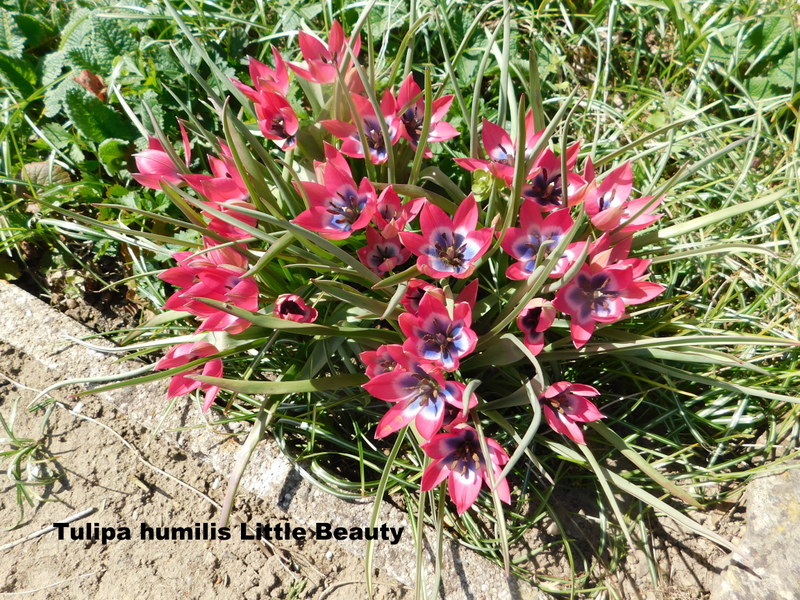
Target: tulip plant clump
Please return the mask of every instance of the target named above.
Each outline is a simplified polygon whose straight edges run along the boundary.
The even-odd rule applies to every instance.
[[[268,65],[250,57],[249,79],[226,81],[231,99],[209,94],[220,115],[221,131],[211,133],[191,119],[181,124],[181,154],[159,132],[136,158],[138,183],[166,193],[186,216],[185,227],[197,236],[189,249],[174,252],[175,265],[158,276],[174,289],[164,306],[172,318],[188,318],[194,333],[178,339],[154,368],[169,378],[169,398],[204,391],[203,412],[214,408],[224,415],[242,405],[255,407],[263,424],[302,423],[313,453],[317,437],[336,445],[334,430],[341,438],[342,455],[356,458],[362,494],[370,472],[380,478],[379,495],[394,484],[445,491],[459,516],[488,509],[502,530],[502,506],[530,492],[515,474],[526,461],[543,483],[549,478],[536,456],[552,452],[575,463],[590,455],[590,440],[626,446],[602,421],[609,413],[603,405],[613,388],[598,383],[597,373],[559,360],[569,348],[579,360],[618,342],[634,346],[655,319],[666,285],[654,281],[639,236],[663,216],[656,212],[664,195],[637,197],[631,162],[601,170],[569,135],[566,101],[548,121],[535,98],[506,103],[502,121],[489,100],[484,118],[471,120],[451,81],[434,87],[428,71],[398,76],[399,62],[379,73],[365,64],[360,34],[347,35],[335,20],[325,40],[304,31],[298,34],[299,49],[272,50]],[[650,467],[646,472],[682,500],[693,499]],[[200,173],[190,149],[212,147],[203,157],[211,173]],[[638,487],[633,495],[666,512],[665,504]],[[403,465],[405,482],[390,473],[394,464]],[[542,417],[551,431],[538,431]],[[622,519],[612,493],[607,498]],[[347,417],[355,429],[341,428]]]

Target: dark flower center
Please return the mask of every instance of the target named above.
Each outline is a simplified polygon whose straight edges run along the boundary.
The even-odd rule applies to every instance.
[[[350,227],[359,217],[363,207],[366,202],[364,198],[360,197],[354,190],[350,189],[341,192],[337,192],[338,200],[334,198],[330,203],[327,212],[338,216]]]
[[[484,463],[479,442],[473,432],[466,432],[461,444],[449,455],[450,462],[449,467],[451,471],[458,472],[464,475],[468,472],[476,472],[483,467]]]
[[[368,147],[371,153],[379,157],[382,157],[386,155],[386,144],[380,126],[377,121],[369,120],[364,120],[364,129]]]
[[[542,307],[538,307],[527,310],[521,321],[523,328],[531,332],[535,331],[541,317],[542,311]]]
[[[292,300],[286,300],[280,305],[279,311],[281,315],[290,315],[288,314],[304,316],[306,311],[300,307],[298,303]]]
[[[444,263],[454,268],[458,269],[462,267],[466,261],[464,254],[467,246],[463,236],[456,234],[443,233],[439,236],[439,240],[434,244],[434,248],[440,260]]]
[[[455,337],[453,333],[454,326],[451,322],[447,327],[443,327],[441,323],[436,319],[433,320],[433,330],[424,334],[422,338],[428,348],[434,351],[438,351],[441,355],[449,354],[451,347],[455,341]]]
[[[562,180],[560,172],[548,174],[547,169],[542,169],[533,179],[530,184],[526,185],[523,191],[523,196],[532,199],[542,206],[560,206],[562,202]]]
[[[559,413],[565,414],[564,405],[566,400],[565,393],[563,392],[554,397],[545,399],[545,402],[555,411]]]
[[[416,107],[410,107],[402,114],[400,118],[408,134],[412,139],[415,145],[417,144],[420,138],[423,125],[423,119],[419,114],[419,112]]]
[[[372,263],[377,267],[383,264],[386,260],[394,258],[398,256],[398,251],[396,246],[389,244],[378,244],[374,248],[370,258]]]
[[[430,401],[434,401],[438,398],[441,391],[437,383],[425,374],[417,373],[412,376],[418,381],[415,387],[416,391],[416,400],[419,402],[420,406],[426,406]]]
[[[585,306],[591,307],[591,311],[598,313],[604,313],[610,311],[609,304],[612,299],[618,296],[618,291],[610,289],[611,279],[607,274],[599,273],[590,277],[583,274],[579,275],[577,280],[580,290],[580,296]]]

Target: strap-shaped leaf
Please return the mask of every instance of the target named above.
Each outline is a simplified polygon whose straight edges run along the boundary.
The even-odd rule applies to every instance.
[[[287,395],[288,394],[335,390],[350,387],[356,387],[368,381],[367,376],[360,374],[345,374],[313,379],[290,381],[246,381],[212,377],[200,375],[191,375],[186,377],[205,383],[219,386],[224,389],[247,394]]]

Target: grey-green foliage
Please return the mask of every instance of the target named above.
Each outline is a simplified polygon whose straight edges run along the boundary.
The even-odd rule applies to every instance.
[[[723,29],[723,35],[712,39],[712,47],[711,58],[725,65],[730,75],[740,80],[749,94],[755,99],[773,97],[790,92],[797,81],[800,64],[800,37],[790,14],[772,14],[753,19],[738,26],[730,26]]]
[[[108,8],[90,10],[82,8],[75,11],[63,29],[59,49],[45,58],[43,66],[43,84],[50,84],[65,76],[62,81],[49,87],[45,93],[45,115],[52,118],[67,107],[66,103],[68,94],[79,86],[73,82],[70,75],[84,69],[105,78],[110,75],[116,59],[136,50],[138,44],[121,19],[108,17]],[[73,93],[72,102],[77,97]]]
[[[34,70],[27,62],[20,60],[25,46],[25,39],[16,22],[13,13],[0,7],[0,87],[12,90],[17,90],[24,95],[32,93],[36,78]]]
[[[9,57],[20,57],[24,48],[25,40],[20,31],[11,12],[0,7],[0,53]]]
[[[68,117],[81,134],[92,141],[100,143],[110,138],[116,138],[135,139],[137,130],[123,116],[106,105],[93,95],[80,88],[71,88],[65,91],[63,104]]]

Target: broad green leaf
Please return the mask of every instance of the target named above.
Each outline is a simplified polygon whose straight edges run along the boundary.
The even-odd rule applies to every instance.
[[[130,142],[112,137],[101,142],[98,147],[97,155],[101,163],[109,175],[113,175],[126,168],[128,158],[130,154]]]
[[[327,281],[321,280],[311,280],[311,282],[326,294],[366,311],[376,318],[382,318],[387,309],[387,304],[369,297],[352,287],[340,282]]]
[[[135,129],[128,120],[95,97],[82,89],[71,88],[66,91],[65,100],[65,109],[68,116],[83,135],[93,141],[101,143],[110,138],[132,140],[139,136]]]
[[[357,339],[361,338],[370,339],[384,343],[398,343],[398,336],[396,332],[384,329],[332,326],[313,323],[300,323],[264,314],[252,312],[214,300],[203,298],[197,298],[197,300],[215,308],[244,319],[258,326],[276,330],[284,330],[288,332],[314,336],[340,337]]]

